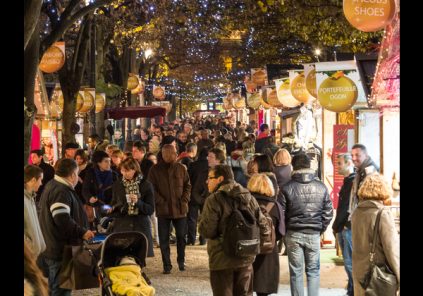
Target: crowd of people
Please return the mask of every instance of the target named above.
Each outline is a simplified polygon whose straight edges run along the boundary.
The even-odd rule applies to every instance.
[[[222,119],[212,118],[206,120],[185,120],[136,129],[132,140],[112,144],[96,135],[89,136],[88,149],[84,150],[74,143],[64,144],[64,156],[55,163],[45,157],[45,150],[31,150],[31,164],[24,167],[25,241],[47,279],[50,295],[70,295],[70,290],[61,288],[58,280],[64,247],[68,244],[79,244],[94,237],[95,232],[141,231],[148,239],[148,257],[155,256],[154,245],[160,248],[164,274],[171,274],[173,266],[170,257],[170,243],[176,242],[178,270],[185,271],[185,245],[206,244],[209,257],[210,281],[214,295],[252,295],[254,290],[259,296],[277,293],[279,281],[279,250],[284,240],[287,251],[292,295],[304,295],[303,270],[306,271],[308,295],[318,295],[320,282],[320,239],[333,218],[333,208],[327,187],[320,179],[320,165],[315,164],[317,153],[309,153],[308,147],[300,147],[288,142],[276,145],[268,124],[263,124],[258,128],[254,121],[247,125],[238,121],[234,126]],[[369,156],[364,145],[356,144],[350,153],[343,154],[337,159],[340,172],[345,177],[333,230],[340,244],[349,281],[347,295],[364,295],[360,282],[368,269],[369,243],[378,210],[384,207],[383,201],[390,198],[389,187],[378,173],[378,169]],[[277,241],[272,252],[240,259],[228,256],[223,250],[222,239],[226,220],[234,208],[228,201],[228,196],[254,211],[266,206],[272,220]],[[377,261],[388,263],[399,280],[399,246],[393,218],[389,211],[384,211],[380,223],[381,239],[377,248]],[[33,281],[32,285],[39,285],[40,295],[47,295],[42,281]],[[257,215],[258,222],[263,224],[264,218],[260,211]]]

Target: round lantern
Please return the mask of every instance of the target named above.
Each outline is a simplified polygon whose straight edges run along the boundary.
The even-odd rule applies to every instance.
[[[77,112],[82,108],[84,103],[84,99],[80,92],[79,91],[76,95],[76,101],[75,112]],[[61,113],[62,111],[63,113],[64,103],[64,97],[62,92],[61,91],[58,100],[58,105]]]
[[[100,112],[104,109],[106,101],[105,98],[105,93],[96,93],[95,98],[95,113],[99,113]]]
[[[396,8],[395,4],[395,0],[371,0],[367,1],[347,0],[343,0],[343,8],[344,14],[349,23],[354,27],[359,30],[366,32],[373,32],[382,29],[390,23],[394,17]]]
[[[306,78],[305,79],[305,85],[308,92],[311,95],[315,98],[317,98],[316,81],[316,73],[315,69],[312,69],[308,74]]]
[[[257,71],[252,75],[252,80],[256,85],[260,85],[261,86],[265,85],[266,75],[265,71],[261,69]]]
[[[44,53],[40,63],[39,66],[40,70],[46,73],[53,73],[61,69],[65,62],[65,56],[62,50],[57,46],[53,45]]]
[[[234,108],[233,103],[233,99],[232,94],[230,94],[225,98],[223,100],[223,107],[225,110],[229,110]]]
[[[358,92],[357,88],[355,84],[350,78],[346,77],[342,71],[338,71],[333,75],[325,79],[320,85],[318,91],[318,99],[323,108],[335,112],[344,112],[350,109],[355,103],[358,97]]]
[[[242,109],[246,107],[245,99],[243,97],[239,96],[239,98],[235,101],[234,106],[237,109]]]
[[[248,93],[253,93],[255,92],[257,88],[257,84],[256,84],[253,82],[251,81],[249,81],[245,83],[245,86]]]
[[[165,91],[163,87],[159,86],[155,87],[153,91],[153,95],[156,100],[164,100],[165,96]]]
[[[291,86],[291,92],[294,98],[301,102],[305,103],[306,105],[312,98],[312,97],[309,93],[306,88],[305,81],[305,77],[303,72],[300,72],[293,80]]]
[[[131,76],[128,77],[127,88],[128,90],[132,90],[136,88],[139,84],[139,80],[138,77],[132,74],[128,74]]]
[[[94,97],[91,93],[90,91],[86,90],[84,92],[84,102],[82,108],[77,112],[84,113],[89,112],[94,106],[95,102],[95,98]]]
[[[267,96],[267,103],[273,107],[278,107],[276,108],[283,107],[283,105],[279,100],[277,94],[276,89],[274,89],[270,91]]]
[[[279,87],[277,95],[280,102],[286,107],[292,108],[298,106],[301,102],[294,98],[292,95],[290,88],[290,80],[286,79]]]
[[[257,92],[247,97],[247,102],[248,106],[254,109],[258,109],[260,107],[261,103],[261,97],[259,93]]]

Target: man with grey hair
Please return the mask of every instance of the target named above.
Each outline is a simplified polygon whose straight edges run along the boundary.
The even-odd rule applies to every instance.
[[[348,277],[347,296],[354,296],[352,270],[352,244],[351,223],[348,219],[349,214],[348,212],[351,190],[356,173],[354,171],[354,166],[351,154],[349,153],[338,154],[337,157],[338,173],[344,176],[343,184],[339,192],[339,200],[336,212],[336,217],[333,223],[332,228],[335,235],[341,248],[344,261],[344,266]]]
[[[349,212],[349,220],[351,220],[351,216],[358,204],[358,198],[357,194],[360,187],[366,176],[379,172],[379,168],[374,162],[368,154],[366,147],[362,144],[355,144],[352,148],[351,154],[353,163],[355,167],[356,175],[353,181],[353,185],[352,186],[348,212]]]

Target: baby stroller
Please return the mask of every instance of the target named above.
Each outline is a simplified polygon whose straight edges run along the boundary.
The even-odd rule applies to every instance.
[[[146,267],[145,257],[146,259],[148,245],[146,236],[143,233],[134,231],[128,232],[119,232],[110,234],[103,242],[100,253],[100,259],[96,258],[96,254],[88,250],[95,260],[97,260],[96,270],[98,275],[101,293],[100,296],[117,296],[112,291],[112,282],[105,271],[107,268],[116,266],[119,259],[128,256],[134,257],[138,265],[142,268]],[[148,285],[151,285],[151,282],[144,272],[140,275],[144,278]]]

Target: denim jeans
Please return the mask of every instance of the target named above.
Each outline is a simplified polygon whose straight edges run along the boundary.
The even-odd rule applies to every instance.
[[[307,278],[307,284],[308,296],[319,296],[320,276],[320,233],[312,234],[290,231],[287,231],[285,239],[289,264],[291,296],[304,296],[303,274],[304,266],[305,261],[305,270]]]
[[[183,264],[185,261],[185,249],[186,243],[185,239],[186,231],[186,218],[174,219],[170,219],[162,218],[158,217],[158,228],[160,247],[161,252],[162,256],[163,267],[165,270],[169,270],[172,268],[170,256],[169,238],[170,234],[170,229],[171,221],[175,229],[177,244],[177,260],[178,264]]]
[[[48,268],[48,273],[49,295],[52,296],[71,296],[71,290],[59,288],[59,272],[62,265],[62,261],[57,261],[52,259],[46,258],[44,258],[44,261]]]
[[[348,276],[348,282],[347,293],[349,296],[353,296],[354,294],[353,286],[352,267],[352,234],[351,229],[346,229],[345,227],[342,231],[337,234],[338,241],[342,252],[344,263],[345,270]]]

